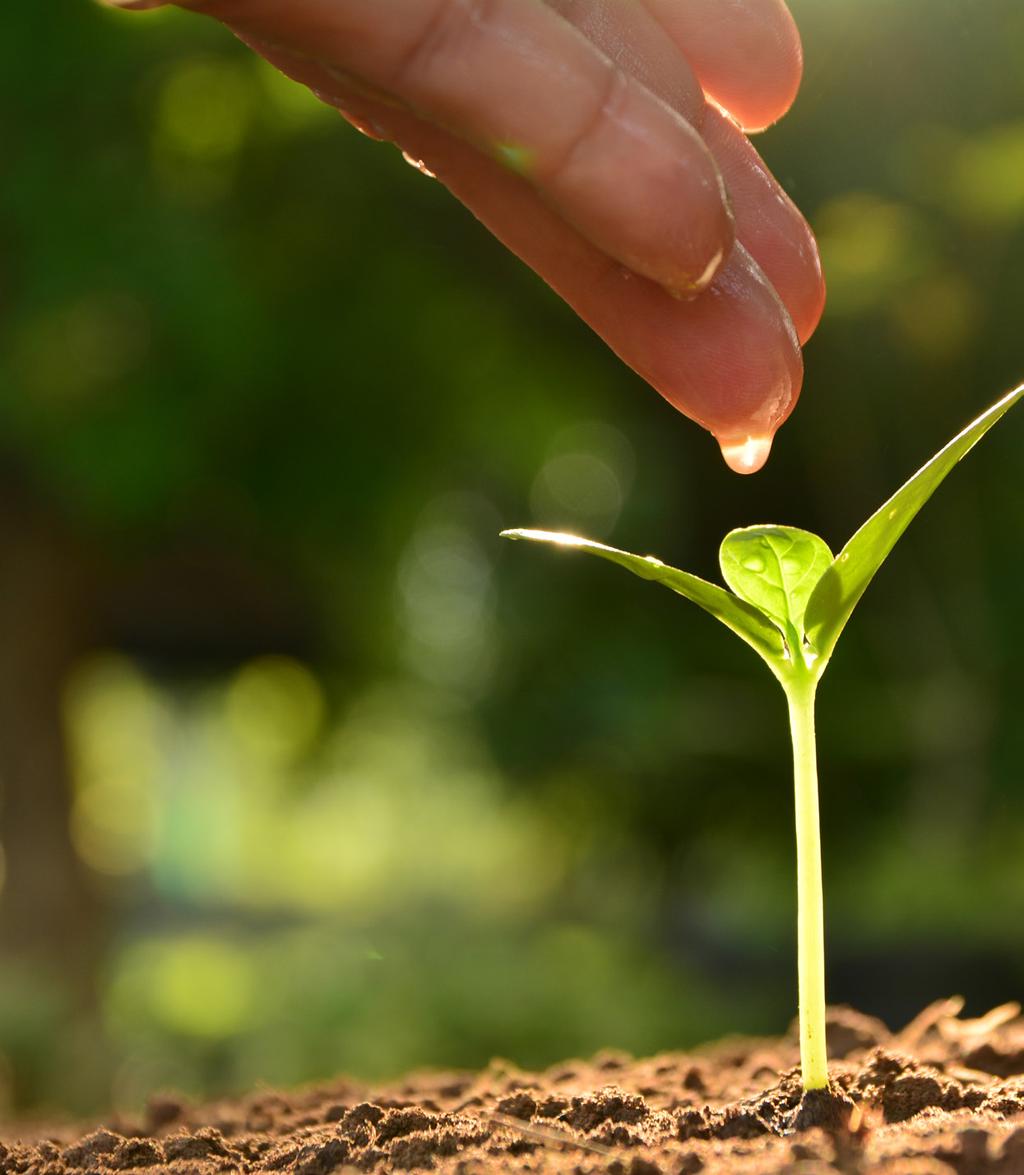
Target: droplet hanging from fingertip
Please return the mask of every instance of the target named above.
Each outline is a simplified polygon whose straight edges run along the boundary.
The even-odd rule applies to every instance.
[[[723,458],[728,467],[736,473],[747,475],[759,471],[766,463],[770,454],[773,438],[770,434],[766,436],[749,436],[740,441],[732,440],[719,442]]]

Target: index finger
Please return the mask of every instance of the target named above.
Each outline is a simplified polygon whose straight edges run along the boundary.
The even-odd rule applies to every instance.
[[[650,281],[621,268],[560,218],[526,185],[464,142],[402,110],[348,90],[316,65],[254,41],[253,46],[292,77],[311,87],[322,99],[338,106],[352,123],[396,143],[424,165],[506,245],[556,290],[620,357],[678,409],[714,434],[730,467],[741,473],[755,472],[767,459],[772,437],[797,400],[802,378],[801,350],[793,326],[776,292],[746,250],[737,244],[706,292],[691,301],[678,300]]]
[[[733,226],[717,164],[702,138],[685,118],[612,61],[561,16],[536,0],[377,0],[178,0],[180,6],[213,15],[247,38],[269,43],[335,70],[406,107],[419,118],[446,130],[517,173],[565,220],[612,259],[683,297],[706,288],[733,245]]]

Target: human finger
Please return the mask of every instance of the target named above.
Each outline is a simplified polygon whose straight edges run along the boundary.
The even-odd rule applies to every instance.
[[[727,110],[738,123],[749,131],[762,129],[782,116],[791,107],[802,77],[802,51],[799,33],[784,0],[629,0],[643,5],[684,53],[709,98]]]
[[[623,71],[630,74],[677,111],[699,131],[707,107],[700,82],[677,42],[673,40],[640,0],[624,3],[620,0],[543,0],[547,5],[575,27]]]
[[[773,435],[795,404],[802,380],[802,361],[797,337],[782,302],[749,253],[737,245],[705,293],[687,302],[671,297],[661,286],[620,266],[558,216],[522,179],[441,129],[421,121],[408,112],[351,89],[317,65],[274,48],[256,45],[272,62],[340,108],[358,127],[395,142],[445,184],[494,234],[556,290],[628,365],[655,387],[675,407],[713,433],[732,469],[752,473],[766,461]]]
[[[732,223],[717,166],[699,134],[683,117],[611,61],[557,13],[533,0],[388,0],[387,20],[381,20],[381,0],[178,0],[183,6],[209,13],[241,33],[309,57],[410,108],[420,120],[432,122],[519,172],[549,206],[607,255],[683,297],[704,289],[732,246]]]
[[[809,225],[779,185],[747,137],[733,121],[716,108],[706,105],[700,85],[680,47],[642,3],[623,4],[620,0],[546,0],[621,68],[634,73],[648,88],[697,126],[715,157],[730,196],[738,239],[751,253],[786,305],[802,343],[810,336],[820,319],[825,293],[818,250]]]
[[[813,232],[804,217],[775,178],[753,145],[736,124],[719,110],[709,109],[702,123],[702,134],[715,157],[730,193],[738,240],[747,248],[779,294],[794,324],[801,343],[806,342],[818,325],[824,308],[826,292],[819,251]]]

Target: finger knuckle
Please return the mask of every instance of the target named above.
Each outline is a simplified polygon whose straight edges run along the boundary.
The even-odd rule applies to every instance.
[[[598,142],[621,111],[628,99],[629,84],[627,78],[609,62],[603,71],[600,83],[594,90],[594,102],[583,113],[567,136],[563,148],[553,151],[547,166],[549,183],[557,184],[571,175],[575,167]]]
[[[433,89],[442,83],[452,61],[470,58],[478,50],[480,39],[494,22],[496,11],[503,0],[436,0],[428,7],[423,21],[401,56],[394,71],[392,86],[396,92],[414,92]]]

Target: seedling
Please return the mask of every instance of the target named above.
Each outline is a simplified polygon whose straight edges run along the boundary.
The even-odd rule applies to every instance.
[[[826,1051],[823,910],[814,709],[817,686],[834,651],[839,636],[865,589],[908,525],[950,471],[982,437],[1024,394],[1024,384],[1006,395],[960,433],[865,522],[835,558],[822,538],[807,531],[776,525],[758,525],[731,531],[720,545],[720,567],[729,590],[672,567],[651,556],[639,556],[572,535],[525,529],[504,531],[503,536],[577,549],[619,564],[640,577],[660,583],[693,602],[719,620],[758,653],[784,689],[788,705],[794,769],[797,859],[799,1020],[802,1076],[805,1090],[825,1088],[828,1080]]]

